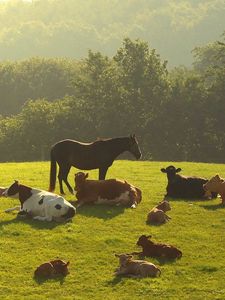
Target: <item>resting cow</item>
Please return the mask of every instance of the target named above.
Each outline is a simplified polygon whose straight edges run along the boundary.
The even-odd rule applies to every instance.
[[[151,263],[143,260],[133,260],[132,255],[124,254],[115,254],[115,256],[119,258],[120,267],[116,270],[115,274],[118,275],[128,275],[136,277],[156,277],[161,274],[161,270],[158,267]]]
[[[219,177],[221,176],[217,175],[213,177],[212,177],[208,182],[203,185],[203,188],[207,191],[208,191],[212,192],[217,193],[221,196],[222,200],[222,205],[224,205],[225,207],[225,180]]]
[[[65,276],[68,274],[69,274],[68,268],[69,262],[66,262],[62,260],[56,259],[58,260],[52,260],[52,261],[41,264],[35,271],[34,274],[35,277],[39,277],[52,278],[59,275],[64,276]]]
[[[32,188],[21,184],[16,180],[12,185],[3,192],[3,195],[7,197],[18,198],[21,204],[22,205],[12,208],[8,209],[4,212],[9,212],[15,210],[20,210],[19,215],[26,215],[31,217],[34,219],[42,221],[53,221],[60,222],[67,221],[73,218],[76,212],[75,206],[73,206],[61,196],[42,190]]]
[[[105,204],[116,205],[120,205],[130,206],[135,208],[137,204],[141,201],[141,192],[139,189],[125,181],[115,179],[101,180],[91,180],[87,179],[88,177],[88,173],[78,172],[75,176],[75,187],[77,202],[77,207],[78,207],[86,203]]]
[[[137,242],[137,245],[142,247],[142,252],[135,252],[131,254],[136,254],[144,256],[151,257],[171,259],[181,258],[182,257],[182,253],[180,250],[173,246],[165,244],[157,243],[155,243],[150,240],[151,236],[141,235],[143,236],[140,236]]]
[[[161,202],[151,210],[148,214],[147,219],[147,223],[156,224],[161,224],[167,222],[170,218],[171,217],[167,216],[165,212],[171,210],[171,209],[170,205],[168,201],[165,200]]]
[[[167,175],[168,182],[166,190],[167,190],[167,195],[166,193],[165,197],[182,198],[204,198],[206,199],[211,198],[215,198],[217,197],[217,193],[210,193],[205,191],[203,187],[203,183],[204,185],[208,180],[204,178],[194,177],[189,177],[183,176],[177,173],[181,171],[181,168],[177,168],[177,169],[173,166],[168,166],[166,169],[164,168],[161,169],[161,172],[168,174]]]

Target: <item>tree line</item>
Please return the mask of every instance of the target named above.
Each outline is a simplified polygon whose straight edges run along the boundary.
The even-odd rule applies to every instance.
[[[158,160],[220,162],[224,162],[225,136],[225,97],[225,48],[224,39],[193,50],[195,61],[193,68],[178,67],[168,71],[167,62],[161,59],[155,49],[151,49],[146,41],[138,40],[124,39],[123,43],[112,58],[90,50],[87,57],[81,60],[32,58],[24,61],[0,63],[0,108],[2,114],[0,118],[0,161],[25,161],[49,159],[50,146],[61,139],[69,138],[86,142],[101,138],[124,136],[135,133],[139,141],[143,154],[144,159]]]

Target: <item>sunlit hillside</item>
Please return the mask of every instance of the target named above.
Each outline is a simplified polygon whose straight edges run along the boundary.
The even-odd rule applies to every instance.
[[[190,65],[192,61],[191,51],[194,47],[219,39],[225,28],[225,0],[193,0],[189,1],[179,0],[128,0],[124,1],[114,0],[110,1],[98,0],[36,0],[30,1],[10,0],[0,2],[0,59],[19,59],[34,56],[63,56],[75,58],[86,57],[88,49],[97,50],[107,55],[114,55],[124,37],[139,38],[147,40],[152,48],[156,48],[163,58],[168,60],[170,65]]]

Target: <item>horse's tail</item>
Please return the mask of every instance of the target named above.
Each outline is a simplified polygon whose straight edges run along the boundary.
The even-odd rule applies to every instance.
[[[53,192],[55,190],[56,178],[56,168],[57,170],[56,160],[54,156],[54,148],[52,148],[50,154],[50,161],[51,159],[50,166],[50,179],[49,188],[49,192]]]

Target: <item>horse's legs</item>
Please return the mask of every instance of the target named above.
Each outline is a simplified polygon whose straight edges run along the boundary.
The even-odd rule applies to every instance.
[[[108,167],[103,167],[99,168],[99,180],[104,180],[108,169]]]
[[[73,194],[73,190],[69,183],[67,179],[69,171],[70,171],[71,166],[69,165],[59,165],[59,170],[58,177],[60,188],[60,193],[63,194],[64,194],[63,186],[62,181],[64,181],[67,186],[67,187],[72,194]]]

